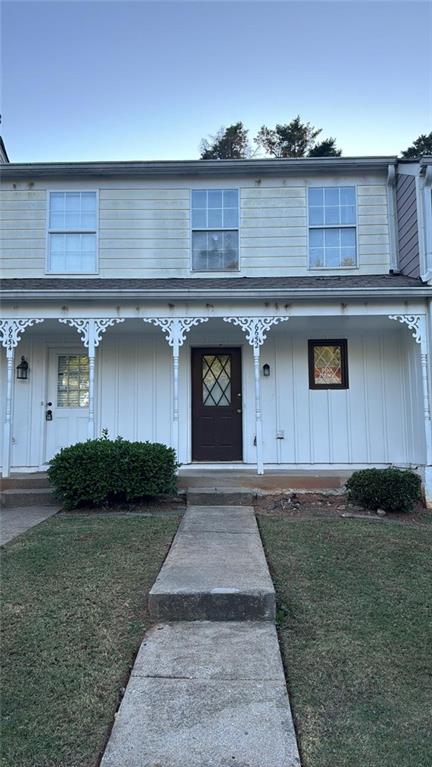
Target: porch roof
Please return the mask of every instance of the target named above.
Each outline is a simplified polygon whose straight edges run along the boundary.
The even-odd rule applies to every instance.
[[[285,277],[164,278],[95,278],[91,277],[73,278],[48,277],[44,278],[17,278],[0,280],[0,294],[4,300],[20,298],[38,299],[81,298],[103,299],[116,297],[145,299],[164,298],[252,298],[286,299],[291,298],[344,298],[353,297],[432,296],[432,288],[419,279],[397,274],[378,275],[352,275]]]

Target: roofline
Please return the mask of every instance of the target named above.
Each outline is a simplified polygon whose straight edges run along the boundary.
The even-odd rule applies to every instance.
[[[431,288],[426,285],[422,287],[398,287],[387,288],[379,287],[327,289],[317,288],[250,288],[246,290],[232,288],[228,289],[224,288],[156,289],[104,289],[96,291],[87,289],[53,290],[1,290],[0,295],[3,301],[10,300],[50,301],[91,299],[95,300],[118,299],[147,301],[156,299],[185,300],[232,299],[257,299],[280,300],[297,299],[304,300],[315,298],[330,300],[336,299],[359,298],[419,298],[426,297],[431,298],[432,294]]]
[[[165,177],[252,175],[285,175],[330,169],[334,171],[360,171],[387,170],[388,166],[397,162],[397,157],[392,156],[365,157],[331,157],[274,159],[233,160],[137,161],[38,163],[8,163],[1,168],[1,174],[4,179],[13,178],[48,178],[69,176],[67,178],[84,176],[109,178],[123,176],[154,178]]]

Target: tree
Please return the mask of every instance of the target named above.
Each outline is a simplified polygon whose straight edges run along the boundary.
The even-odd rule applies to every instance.
[[[210,136],[210,140],[202,139],[200,147],[201,155],[201,159],[244,159],[250,156],[251,151],[248,139],[248,132],[241,121],[232,125],[227,128],[221,127],[215,136]]]
[[[329,138],[317,143],[316,139],[323,130],[316,128],[309,123],[303,123],[299,114],[288,124],[277,124],[273,130],[263,125],[253,141],[268,154],[277,158],[292,158],[310,156],[340,156],[341,151],[336,148],[335,139]]]
[[[309,151],[308,156],[313,157],[341,156],[342,151],[336,147],[336,139],[331,137],[314,145]]]
[[[409,148],[401,152],[402,158],[414,158],[419,157],[423,155],[432,155],[432,131],[428,134],[421,134],[413,143]]]

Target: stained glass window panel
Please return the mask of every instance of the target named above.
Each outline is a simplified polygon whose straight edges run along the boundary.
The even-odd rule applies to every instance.
[[[231,359],[229,355],[204,355],[202,361],[202,394],[204,406],[221,407],[231,405]]]
[[[310,388],[348,388],[347,348],[347,344],[346,340],[324,342],[320,341],[309,341],[309,378]]]

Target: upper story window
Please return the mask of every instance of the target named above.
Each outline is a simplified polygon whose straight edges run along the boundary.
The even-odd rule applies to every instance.
[[[356,243],[356,187],[348,186],[342,187],[310,187],[308,191],[309,235],[309,268],[346,268],[355,267],[357,262]]]
[[[96,247],[97,220],[96,199],[96,192],[49,192],[48,249],[48,271],[58,273],[93,273],[97,270]]]
[[[192,268],[196,271],[214,271],[235,270],[239,269],[238,190],[225,190],[213,189],[211,190],[192,190]]]

